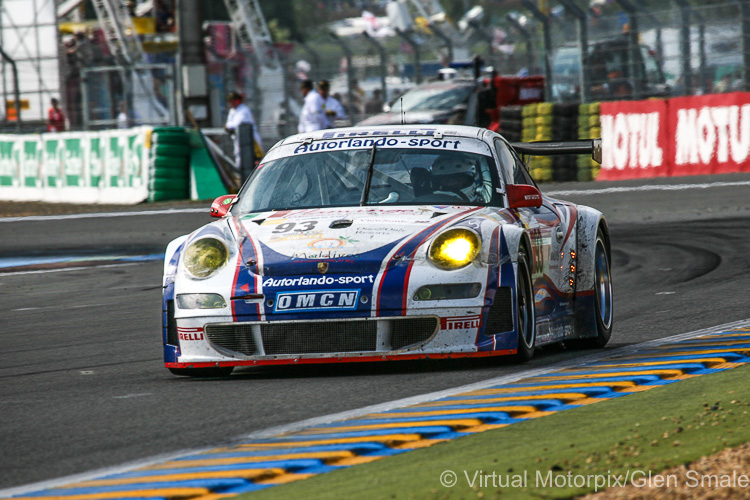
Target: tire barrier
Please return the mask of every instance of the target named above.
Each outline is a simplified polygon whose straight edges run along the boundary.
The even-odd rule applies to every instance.
[[[597,102],[580,104],[578,118],[578,139],[591,139],[601,137],[600,110],[600,104]],[[598,163],[588,156],[583,155],[578,157],[577,162],[577,181],[588,181],[595,180],[599,173],[601,167]]]
[[[509,141],[535,142],[540,141],[567,141],[581,139],[600,138],[601,128],[599,121],[599,103],[580,104],[576,103],[535,103],[522,106],[508,106],[500,109],[500,133]],[[529,158],[529,171],[534,179],[541,182],[589,181],[595,179],[600,166],[587,155],[574,156],[542,157],[534,156]]]
[[[152,130],[149,163],[148,202],[188,199],[190,196],[190,159],[191,153],[190,138],[187,132],[182,127],[157,127]]]

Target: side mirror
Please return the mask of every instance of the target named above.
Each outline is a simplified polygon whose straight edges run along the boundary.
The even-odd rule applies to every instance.
[[[230,207],[234,201],[238,197],[235,195],[225,195],[217,198],[212,202],[210,209],[210,215],[213,217],[221,218],[226,216]]]
[[[542,204],[542,196],[539,190],[535,187],[531,185],[515,184],[507,184],[505,187],[509,202],[509,208],[515,209],[528,207],[529,208],[539,208]]]

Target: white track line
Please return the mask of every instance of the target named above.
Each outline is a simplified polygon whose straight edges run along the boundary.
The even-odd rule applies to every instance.
[[[645,191],[675,191],[693,189],[707,189],[719,187],[750,186],[750,181],[738,181],[734,182],[720,182],[696,184],[679,184],[657,185],[649,185],[629,187],[615,187],[598,189],[564,190],[547,191],[545,194],[552,196],[587,195],[621,193]]]
[[[525,378],[539,376],[564,369],[596,362],[606,358],[629,355],[645,349],[740,327],[750,326],[750,318],[744,320],[728,323],[709,328],[648,341],[615,349],[601,351],[595,354],[561,362],[542,368],[528,370],[454,388],[401,399],[352,410],[309,419],[289,424],[269,428],[238,436],[223,443],[208,447],[183,450],[178,452],[153,456],[148,458],[68,476],[11,488],[0,491],[0,497],[24,494],[40,490],[54,488],[66,484],[90,480],[103,476],[125,472],[188,455],[207,452],[223,446],[230,446],[254,439],[263,439],[283,433],[298,431],[306,428],[359,417],[372,413],[381,413],[389,410],[436,400],[466,392],[489,388],[493,386],[512,383]]]
[[[171,209],[143,211],[119,212],[86,213],[62,215],[36,216],[30,216],[10,217],[0,218],[0,223],[5,222],[34,221],[69,220],[70,219],[103,218],[139,216],[156,215],[167,215],[193,213],[204,213],[209,216],[207,208],[186,208],[184,209]]]

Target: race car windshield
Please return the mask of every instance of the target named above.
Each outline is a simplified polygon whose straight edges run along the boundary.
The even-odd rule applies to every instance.
[[[469,152],[422,149],[390,148],[377,149],[360,149],[325,152],[283,157],[264,164],[257,169],[238,195],[239,200],[232,209],[233,214],[289,209],[374,205],[447,205],[500,206],[502,202],[496,188],[498,182],[491,157]]]

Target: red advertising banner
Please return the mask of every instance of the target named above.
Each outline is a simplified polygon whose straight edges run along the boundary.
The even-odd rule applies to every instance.
[[[667,102],[663,100],[649,100],[647,101],[625,101],[601,103],[600,108],[601,130],[603,157],[601,170],[596,180],[615,180],[665,176],[669,176],[670,158],[669,151]]]
[[[750,105],[750,93],[744,92],[725,94],[714,94],[702,96],[673,98],[668,101],[671,144],[670,148],[673,154],[670,159],[672,176],[697,175],[742,172],[750,172]]]

